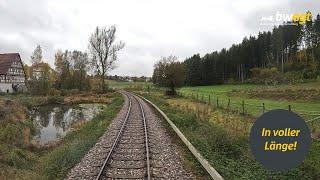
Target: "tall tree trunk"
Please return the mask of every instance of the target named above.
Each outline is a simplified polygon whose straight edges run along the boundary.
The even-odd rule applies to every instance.
[[[106,92],[105,85],[105,72],[103,72],[102,75],[101,79],[102,81],[101,80],[102,92],[105,93]]]
[[[80,69],[80,91],[82,91],[82,79],[83,81],[82,76],[82,71]]]
[[[299,60],[301,63],[302,59],[302,52],[300,50],[299,56]]]
[[[280,69],[279,66],[279,54],[277,52],[276,55],[277,67],[278,71]]]
[[[284,53],[282,50],[281,57],[282,55],[281,60],[281,70],[283,74],[284,72],[284,59],[283,55],[284,57],[283,53]]]
[[[174,84],[175,83],[171,82],[171,91],[172,95],[176,95],[175,88],[174,89]]]
[[[240,69],[240,65],[237,65],[237,73],[239,81],[241,81]]]
[[[287,61],[286,61],[288,64],[289,60],[289,48],[287,48]]]
[[[311,51],[312,57],[313,62],[315,62],[314,52],[314,48],[310,49],[313,51]]]
[[[244,83],[244,67],[242,63],[241,66],[241,82]]]

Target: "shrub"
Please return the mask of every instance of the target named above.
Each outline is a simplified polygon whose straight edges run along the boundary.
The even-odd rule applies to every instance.
[[[61,96],[49,96],[47,99],[47,103],[50,104],[62,104],[64,102],[64,98]]]
[[[276,84],[281,83],[283,78],[282,79],[282,74],[279,72],[277,68],[273,67],[271,68],[254,68],[250,70],[251,74],[251,78],[248,81],[248,82],[258,84]]]
[[[250,83],[259,84],[269,84],[273,85],[280,84],[293,84],[303,82],[304,76],[305,76],[303,72],[297,71],[290,71],[283,74],[284,73],[279,72],[279,71],[277,68],[273,67],[271,68],[254,68],[250,70],[251,74],[251,78],[247,81]]]
[[[291,71],[293,72],[286,72],[284,75],[284,83],[291,84],[293,84],[303,82],[303,73],[301,72],[295,71]]]
[[[70,90],[69,91],[69,95],[75,95],[79,94],[80,91],[77,89],[72,89]]]
[[[33,125],[31,121],[27,120],[23,121],[21,121],[13,122],[9,121],[1,122],[0,128],[2,129],[0,132],[0,142],[9,145],[13,145],[17,146],[26,147],[30,142],[32,136],[31,135],[35,133],[35,130]]]
[[[65,90],[67,89],[62,89],[60,94],[61,96],[65,96],[76,95],[80,93],[81,92],[77,89]]]
[[[52,88],[50,88],[48,92],[48,95],[55,96],[62,94],[61,93],[58,89]]]
[[[307,79],[316,79],[317,77],[318,70],[318,66],[316,62],[309,62],[307,66],[304,68],[302,72],[303,72],[303,77]]]

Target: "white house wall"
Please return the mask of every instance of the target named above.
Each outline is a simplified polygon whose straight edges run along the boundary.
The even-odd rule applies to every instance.
[[[4,83],[0,83],[0,92],[7,92],[8,89],[9,93],[13,93],[13,91],[12,84]]]

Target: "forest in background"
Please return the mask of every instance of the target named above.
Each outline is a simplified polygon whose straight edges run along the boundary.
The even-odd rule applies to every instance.
[[[234,44],[228,49],[224,48],[220,51],[216,51],[207,54],[202,57],[197,53],[183,62],[185,69],[185,85],[189,86],[208,85],[228,83],[239,82],[244,83],[267,84],[289,84],[301,82],[307,79],[317,79],[320,75],[320,15],[318,14],[316,18],[312,18],[303,25],[298,23],[288,22],[276,27],[271,31],[258,32],[260,33],[256,36],[245,37],[242,42],[238,44]],[[157,73],[153,73],[153,82],[157,84]]]

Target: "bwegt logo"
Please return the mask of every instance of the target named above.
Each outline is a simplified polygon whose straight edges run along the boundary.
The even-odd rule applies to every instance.
[[[261,17],[260,21],[260,25],[276,26],[281,25],[284,23],[288,25],[303,25],[307,22],[312,20],[312,13],[309,11],[305,12],[307,13],[297,13],[289,14],[277,12],[275,15]]]

